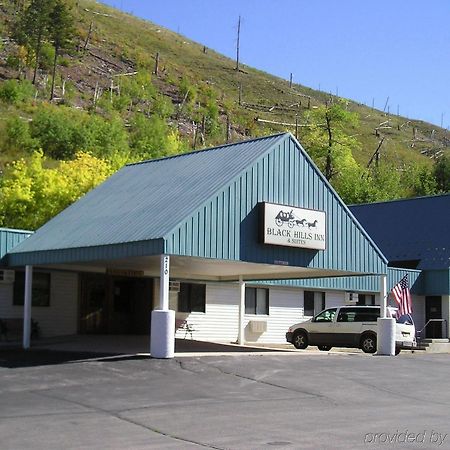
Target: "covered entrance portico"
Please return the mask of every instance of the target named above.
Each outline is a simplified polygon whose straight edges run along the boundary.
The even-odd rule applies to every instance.
[[[268,280],[343,277],[367,275],[344,271],[316,269],[270,264],[251,263],[239,261],[230,261],[174,255],[155,255],[151,256],[123,258],[116,260],[45,266],[40,265],[38,269],[59,270],[79,272],[80,287],[79,334],[148,334],[150,330],[153,334],[151,341],[154,345],[150,352],[156,357],[172,357],[174,353],[175,324],[173,311],[169,313],[169,279],[205,282],[209,281],[227,284],[239,284],[238,313],[235,318],[238,332],[234,341],[240,344],[245,344],[244,322],[245,302],[245,286],[247,281],[260,280]],[[380,275],[380,298],[385,295],[384,277]],[[31,302],[25,302],[26,317],[32,317]],[[150,320],[151,311],[156,311],[155,316],[164,317],[162,326],[158,318]],[[32,278],[32,265],[28,267],[27,285]],[[30,337],[24,335],[24,346],[29,347]]]
[[[174,315],[169,308],[169,280],[229,282],[239,283],[240,289],[236,305],[228,304],[227,311],[236,311],[237,341],[244,342],[243,324],[246,281],[359,276],[379,276],[380,299],[385,302],[387,263],[382,254],[334,191],[292,135],[285,133],[272,136],[163,159],[128,165],[45,225],[8,255],[10,266],[26,266],[25,316],[28,321],[31,313],[31,288],[32,266],[96,273],[119,275],[126,271],[142,273],[143,277],[155,280],[153,285],[152,354],[158,357],[171,357],[173,353]],[[113,279],[107,303],[117,306],[117,318],[108,311],[109,327],[126,328],[128,303],[123,300],[134,298],[134,287],[125,280]],[[85,285],[95,288],[98,279],[91,275],[85,277]],[[87,317],[97,305],[85,307]],[[393,346],[386,351],[393,354]],[[84,327],[92,326],[85,320]]]

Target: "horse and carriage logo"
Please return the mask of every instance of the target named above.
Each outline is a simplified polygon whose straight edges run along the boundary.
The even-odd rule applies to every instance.
[[[309,222],[304,218],[300,218],[294,215],[293,210],[288,212],[280,210],[275,218],[275,222],[278,227],[281,227],[286,224],[289,228],[293,228],[294,226],[307,228],[309,229],[317,227],[318,221],[316,220]]]

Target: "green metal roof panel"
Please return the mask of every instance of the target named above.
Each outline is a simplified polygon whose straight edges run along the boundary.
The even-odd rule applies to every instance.
[[[167,245],[166,253],[174,254],[232,260],[240,260],[272,264],[281,262],[287,265],[314,268],[326,268],[358,273],[385,273],[387,261],[368,235],[320,172],[298,142],[287,132],[255,161],[213,195],[197,209],[190,212],[179,226],[166,236]],[[258,233],[261,221],[258,212],[258,204],[262,202],[266,202],[325,211],[327,235],[326,250],[321,251],[260,244]]]
[[[0,261],[3,262],[2,260],[6,254],[31,235],[32,233],[31,231],[11,229],[4,228],[0,228]]]
[[[386,261],[379,250],[292,135],[285,133],[187,154],[130,165],[125,167],[46,224],[25,242],[13,250],[9,256],[12,264],[46,264],[111,258],[131,249],[128,256],[161,253],[273,264],[280,262],[292,266],[338,270],[353,273],[377,274],[386,272]],[[258,205],[261,201],[325,211],[327,234],[326,250],[321,251],[260,244],[258,237],[259,224]]]
[[[40,228],[32,237],[11,253],[45,251],[113,245],[122,243],[154,240],[164,236],[216,191],[251,164],[285,135],[279,134],[272,136],[156,160],[152,160],[126,166]]]
[[[294,287],[304,289],[345,291],[363,293],[379,293],[380,287],[380,275],[367,275],[365,276],[331,277],[323,278],[298,279],[288,280],[269,280],[257,281],[256,284]],[[391,268],[389,267],[387,271],[387,291],[390,292],[395,285],[399,282],[404,275],[408,274],[411,291],[414,295],[424,295],[423,280],[423,274],[420,270]]]

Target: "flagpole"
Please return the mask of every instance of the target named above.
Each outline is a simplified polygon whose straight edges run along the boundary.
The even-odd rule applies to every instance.
[[[386,318],[387,316],[387,298],[388,294],[387,293],[387,279],[386,275],[381,275],[380,278],[380,295],[381,303],[380,301],[381,311],[381,318]]]

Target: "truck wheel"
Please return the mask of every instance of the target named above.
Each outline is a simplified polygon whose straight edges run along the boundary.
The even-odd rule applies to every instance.
[[[307,335],[304,331],[300,330],[294,333],[292,339],[292,344],[298,349],[306,349],[308,346],[308,339]]]
[[[375,353],[377,348],[377,339],[376,335],[371,333],[367,333],[362,336],[360,342],[360,348],[366,353]]]

